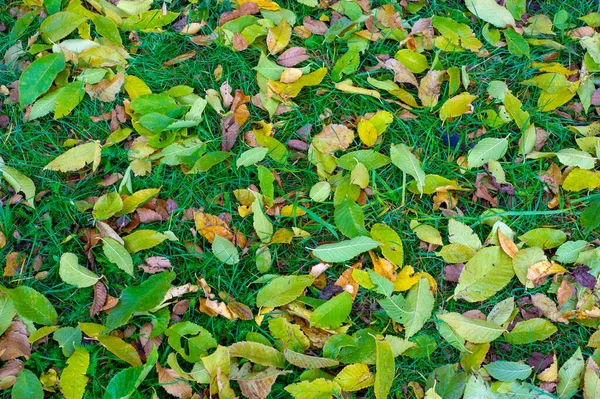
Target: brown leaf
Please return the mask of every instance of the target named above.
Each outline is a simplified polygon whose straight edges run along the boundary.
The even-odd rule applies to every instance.
[[[179,55],[172,59],[165,62],[163,62],[163,67],[173,66],[193,58],[196,56],[196,51],[193,51]]]
[[[240,128],[239,124],[235,121],[235,117],[233,113],[230,113],[223,117],[221,121],[222,133],[222,138],[221,151],[228,151],[232,149],[236,142],[239,134]]]
[[[4,334],[0,339],[0,360],[11,360],[22,356],[28,359],[31,355],[31,349],[25,324],[19,321],[13,321]]]
[[[198,232],[211,243],[213,242],[215,234],[232,241],[234,237],[233,234],[227,225],[223,220],[216,216],[200,212],[195,212],[194,217],[195,225]]]
[[[173,268],[168,258],[157,256],[153,257],[150,257],[145,260],[145,264],[139,265],[138,268],[142,269],[145,273],[153,274],[163,272]]]
[[[248,40],[243,36],[239,33],[235,33],[232,40],[232,45],[235,50],[242,51],[248,48],[249,44]]]
[[[85,92],[89,95],[91,99],[98,99],[103,102],[111,102],[116,99],[116,95],[120,92],[124,82],[125,72],[121,71],[110,80],[104,79],[98,83],[93,85],[89,84],[85,84]]]
[[[286,68],[282,73],[281,78],[280,76],[280,81],[287,84],[292,83],[296,81],[301,77],[303,73],[301,69],[295,68]]]
[[[113,174],[109,174],[105,175],[103,179],[99,182],[97,184],[101,186],[106,187],[114,185],[117,181],[123,178],[123,175],[119,173],[111,173]]]
[[[163,389],[169,394],[175,397],[183,399],[188,399],[192,397],[192,387],[176,373],[173,369],[163,368],[157,362],[156,367],[158,375],[158,380],[160,384],[162,384]]]
[[[538,308],[543,312],[544,316],[555,322],[560,322],[568,324],[568,320],[562,316],[561,312],[559,312],[556,304],[550,298],[543,294],[538,293],[531,296],[532,304]]]
[[[139,340],[146,358],[149,356],[155,346],[158,349],[162,343],[163,339],[161,334],[157,336],[150,338],[150,336],[154,328],[154,326],[150,323],[146,323],[139,331]]]
[[[306,49],[301,47],[291,47],[279,55],[277,62],[281,65],[287,67],[293,67],[298,64],[310,58],[306,53]]]
[[[246,104],[250,102],[250,97],[244,94],[242,90],[236,89],[231,107],[231,111],[234,113],[235,121],[240,127],[244,125],[248,119],[249,115],[249,111]]]
[[[164,219],[160,214],[153,210],[144,208],[135,209],[141,223],[150,223],[164,220]]]
[[[121,237],[117,234],[115,230],[107,224],[101,221],[97,221],[96,223],[96,227],[97,227],[101,237],[106,237],[114,239],[122,245],[124,245],[124,242]]]
[[[189,299],[185,299],[178,302],[174,305],[172,310],[174,314],[180,316],[186,313],[189,307],[191,301]]]
[[[226,23],[230,21],[238,18],[245,15],[250,15],[255,14],[259,12],[259,8],[257,4],[253,2],[246,2],[241,4],[240,8],[236,10],[229,12],[222,13],[219,19],[219,27]]]
[[[272,367],[270,367],[264,371],[253,373],[248,373],[237,379],[239,385],[243,396],[249,399],[265,399],[269,394],[277,378],[282,372]]]
[[[19,273],[26,259],[25,255],[19,252],[10,252],[6,257],[6,262],[4,270],[3,276],[10,277],[14,276]]]
[[[532,265],[528,268],[526,276],[528,280],[533,282],[535,286],[539,285],[545,281],[547,277],[557,274],[563,274],[567,272],[565,268],[553,261],[544,260],[546,261],[538,262]]]
[[[93,302],[90,308],[90,317],[93,318],[97,316],[100,312],[106,303],[107,299],[107,289],[105,285],[99,280],[93,287]]]
[[[13,385],[16,380],[16,377],[19,372],[24,369],[24,363],[19,359],[11,359],[3,365],[3,366],[0,370],[0,388],[1,390],[9,388]]]
[[[0,249],[4,248],[6,244],[7,241],[5,236],[3,232],[0,231]]]
[[[592,105],[596,106],[600,105],[600,89],[596,89],[592,95],[591,102]]]
[[[423,107],[434,107],[438,102],[442,80],[446,72],[445,70],[430,70],[422,79],[419,86],[418,91],[418,96],[422,103]]]
[[[446,265],[444,268],[444,280],[454,282],[458,282],[463,268],[464,268],[464,264],[449,264],[451,265]]]
[[[229,109],[233,101],[233,96],[230,94],[234,91],[228,81],[225,81],[219,88],[221,96],[223,100],[223,104],[225,108]]]
[[[557,300],[560,306],[562,306],[569,300],[572,295],[576,295],[576,291],[574,287],[568,282],[566,278],[563,278],[557,292]]]
[[[313,19],[307,16],[308,17],[304,17],[303,22],[304,27],[309,31],[314,34],[319,35],[324,35],[326,32],[328,28],[326,24],[322,21]]]

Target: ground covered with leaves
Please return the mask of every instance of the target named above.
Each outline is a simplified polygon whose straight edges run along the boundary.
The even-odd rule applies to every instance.
[[[21,0],[7,1],[0,11],[0,261],[0,393],[10,398],[306,398],[600,398],[600,239],[600,170],[600,21],[596,1],[467,0],[463,1],[275,0]]]

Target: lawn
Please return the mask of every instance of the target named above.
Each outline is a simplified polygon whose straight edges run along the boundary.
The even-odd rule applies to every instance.
[[[0,261],[0,393],[7,398],[320,398],[600,398],[600,299],[597,288],[600,271],[600,124],[600,17],[595,0],[576,1],[474,0],[459,1],[277,0],[110,0],[8,0],[0,9]]]

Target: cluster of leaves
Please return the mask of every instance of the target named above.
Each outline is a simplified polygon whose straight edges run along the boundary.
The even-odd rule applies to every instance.
[[[72,240],[83,244],[83,253],[63,250],[57,259],[57,279],[89,297],[89,320],[66,325],[52,300],[24,282],[26,274],[41,282],[54,278],[48,270],[29,275],[24,250],[13,244],[7,225],[0,224],[0,250],[9,245],[4,277],[16,277],[0,289],[0,389],[11,389],[12,398],[39,399],[56,392],[69,399],[92,397],[86,389],[106,356],[117,364],[101,394],[104,399],[168,395],[179,398],[266,398],[279,383],[279,394],[304,399],[362,395],[382,399],[411,388],[416,398],[569,398],[581,392],[586,399],[600,396],[600,299],[597,288],[600,271],[600,243],[592,236],[600,224],[599,121],[600,89],[596,89],[600,60],[600,13],[588,13],[575,26],[563,9],[551,17],[533,12],[525,0],[467,0],[449,15],[420,15],[428,10],[424,0],[376,5],[360,0],[300,0],[289,9],[272,0],[236,0],[214,19],[209,5],[190,2],[179,13],[153,7],[152,0],[87,1],[25,0],[13,10],[18,17],[9,34],[13,40],[36,27],[25,48],[20,40],[6,51],[4,64],[22,72],[17,84],[1,91],[24,111],[24,121],[66,118],[85,100],[116,104],[111,112],[95,119],[112,121],[106,136],[66,140],[67,149],[43,168],[79,182],[108,168],[116,153],[124,154],[125,172],[105,176],[92,196],[68,204],[88,223],[61,241],[65,248]],[[253,62],[257,86],[247,93],[226,81],[203,92],[190,83],[153,91],[143,77],[127,73],[141,35],[165,34],[165,30],[187,37],[193,45],[242,55]],[[230,202],[237,213],[210,214],[209,201],[183,210],[159,188],[133,189],[133,180],[142,181],[157,170],[178,169],[178,178],[207,175],[220,165],[219,174],[242,169],[250,178],[213,202]],[[540,169],[537,179],[547,184],[540,197],[549,210],[532,213],[556,215],[578,208],[580,230],[568,230],[551,226],[515,227],[515,218],[528,211],[512,210],[517,183],[506,175],[519,166]],[[194,280],[182,281],[170,259],[154,252],[169,241],[204,262],[211,257],[230,270],[244,270],[260,288],[245,304],[223,290],[213,293],[213,277],[200,267]],[[326,111],[316,134],[308,124],[287,141],[286,125],[295,109],[310,113],[309,92],[319,96],[343,93],[349,101],[373,100],[379,108],[354,115]],[[444,137],[453,159],[430,159],[393,128],[400,122],[407,125],[425,114],[433,114],[437,123],[469,130],[462,136],[450,132]],[[1,153],[2,207],[30,206],[49,201],[7,151]],[[489,51],[527,63],[526,79],[515,77],[516,82],[487,79],[485,91],[477,92],[470,65],[455,66],[445,55],[466,53],[475,64],[494,57]],[[589,333],[573,353],[537,357],[527,348],[551,340],[575,323]],[[420,381],[402,381],[396,364],[404,359],[427,360],[445,344],[447,361]],[[57,344],[65,363],[33,373],[35,350]],[[563,117],[569,133],[567,146],[553,145],[544,117],[551,114]],[[416,241],[424,257],[444,260],[443,273],[436,275],[405,253],[407,240]],[[245,338],[232,343],[228,335],[211,328],[210,318],[222,318],[248,329]],[[401,191],[401,198],[375,213],[380,191]],[[302,164],[301,188],[286,190],[291,165]],[[397,220],[385,218],[391,208],[404,210],[411,231],[402,231]],[[410,209],[420,203],[444,220],[442,233],[429,216]],[[501,350],[515,347],[527,354],[519,361],[505,360]],[[170,226],[189,221],[190,238],[177,237]],[[285,275],[285,262],[299,258],[309,266]],[[434,163],[453,163],[453,175],[436,175]],[[166,67],[190,61],[196,53],[191,51],[166,63]],[[398,189],[380,178],[384,170],[400,179]],[[461,118],[474,117],[480,122],[477,131],[461,124]],[[480,203],[486,211],[470,213],[466,203]],[[211,71],[216,81],[222,80],[223,66]],[[334,57],[319,51],[335,47]],[[146,260],[135,269],[140,253]]]

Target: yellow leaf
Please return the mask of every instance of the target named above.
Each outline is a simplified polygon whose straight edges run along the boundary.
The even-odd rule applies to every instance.
[[[339,90],[350,93],[371,96],[380,99],[380,94],[378,91],[354,86],[353,82],[349,79],[340,82],[335,84],[335,87]]]
[[[109,351],[122,360],[128,363],[132,366],[137,366],[142,364],[140,357],[136,350],[132,345],[127,343],[121,339],[115,336],[107,335],[101,335],[97,337],[97,338],[100,343]]]
[[[576,168],[571,171],[563,182],[562,186],[565,190],[575,192],[581,191],[585,189],[592,190],[600,187],[600,172],[589,170],[585,170],[578,168]]]
[[[374,377],[366,364],[360,363],[349,365],[343,368],[334,379],[340,386],[340,387],[346,391],[357,391],[372,386],[374,382]]]
[[[580,82],[578,81],[569,88],[565,88],[555,93],[550,93],[544,90],[540,94],[538,101],[538,111],[545,112],[552,111],[571,100],[577,93],[577,90],[579,87]]]
[[[547,382],[555,382],[558,377],[558,363],[556,355],[554,355],[553,362],[550,366],[549,366],[543,371],[537,375],[537,378],[542,381]]]
[[[251,2],[256,4],[260,9],[271,11],[276,11],[280,9],[280,7],[276,2],[267,0],[237,0],[237,2],[240,6],[243,4]]]
[[[268,30],[267,39],[267,45],[269,52],[273,55],[278,53],[285,49],[289,43],[291,36],[292,31],[291,27],[288,23],[284,17],[278,26],[275,27]]]
[[[364,145],[368,147],[373,147],[378,137],[378,133],[377,129],[373,123],[369,120],[365,119],[361,119],[358,123],[357,128],[359,136]]]
[[[280,79],[281,83],[293,83],[299,79],[303,74],[302,70],[297,68],[286,68],[282,73]]]
[[[536,285],[543,283],[545,279],[549,276],[556,274],[563,274],[567,272],[565,268],[555,262],[546,260],[544,261],[538,262],[529,267],[527,271],[527,279],[532,282]]]
[[[468,113],[472,113],[473,111],[472,101],[478,97],[465,92],[458,95],[447,100],[441,107],[439,115],[441,120],[445,121],[449,118],[454,118],[462,115]]]
[[[412,266],[408,265],[404,267],[397,273],[395,282],[394,283],[394,291],[407,291],[413,286],[418,283],[421,278],[422,277],[418,275],[414,275],[414,270]]]
[[[325,126],[321,132],[314,136],[312,145],[319,151],[325,154],[347,149],[354,139],[354,131],[341,124],[330,124]]]
[[[70,149],[49,163],[44,168],[44,170],[56,170],[64,172],[76,171],[82,168],[87,164],[92,163],[92,170],[95,171],[99,165],[101,156],[101,150],[102,148],[99,141],[93,141]]]

